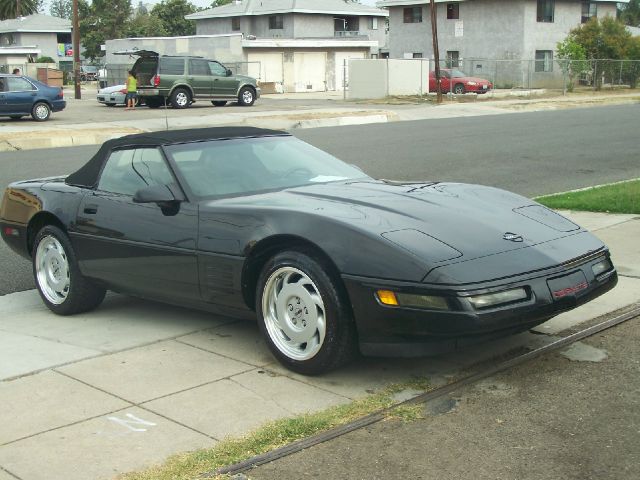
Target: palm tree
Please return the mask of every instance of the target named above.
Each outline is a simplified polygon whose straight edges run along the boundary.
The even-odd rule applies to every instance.
[[[32,14],[38,11],[40,4],[40,0],[0,0],[0,20],[9,19]]]

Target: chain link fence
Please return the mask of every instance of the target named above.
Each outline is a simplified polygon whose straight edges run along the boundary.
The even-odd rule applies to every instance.
[[[552,58],[503,60],[472,58],[452,60],[442,60],[440,68],[457,70],[469,77],[479,77],[490,81],[496,89],[536,89],[545,88],[569,91],[578,86],[589,86],[595,89],[624,87],[631,88],[636,88],[640,74],[640,60],[621,60],[599,59],[580,61],[560,60]]]

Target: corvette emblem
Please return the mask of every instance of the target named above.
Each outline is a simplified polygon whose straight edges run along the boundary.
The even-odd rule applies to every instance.
[[[514,242],[523,242],[523,237],[520,235],[511,232],[507,232],[503,234],[503,239],[506,240]]]

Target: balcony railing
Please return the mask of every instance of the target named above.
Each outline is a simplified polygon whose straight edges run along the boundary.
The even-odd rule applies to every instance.
[[[335,32],[334,30],[334,36],[337,37],[353,37],[364,36],[364,34],[359,31],[340,31],[336,30]]]

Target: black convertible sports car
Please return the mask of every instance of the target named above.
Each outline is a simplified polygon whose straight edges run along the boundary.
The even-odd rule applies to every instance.
[[[319,373],[344,364],[359,347],[362,354],[412,356],[455,348],[470,342],[522,331],[604,293],[618,282],[606,245],[578,225],[527,198],[497,189],[475,185],[431,182],[402,183],[371,179],[360,170],[283,132],[250,128],[215,128],[141,134],[108,141],[86,165],[69,176],[17,182],[7,187],[0,211],[1,233],[7,245],[32,261],[37,287],[45,304],[56,314],[68,315],[96,308],[103,299],[106,289],[237,316],[255,315],[272,353],[290,369],[307,374]]]

